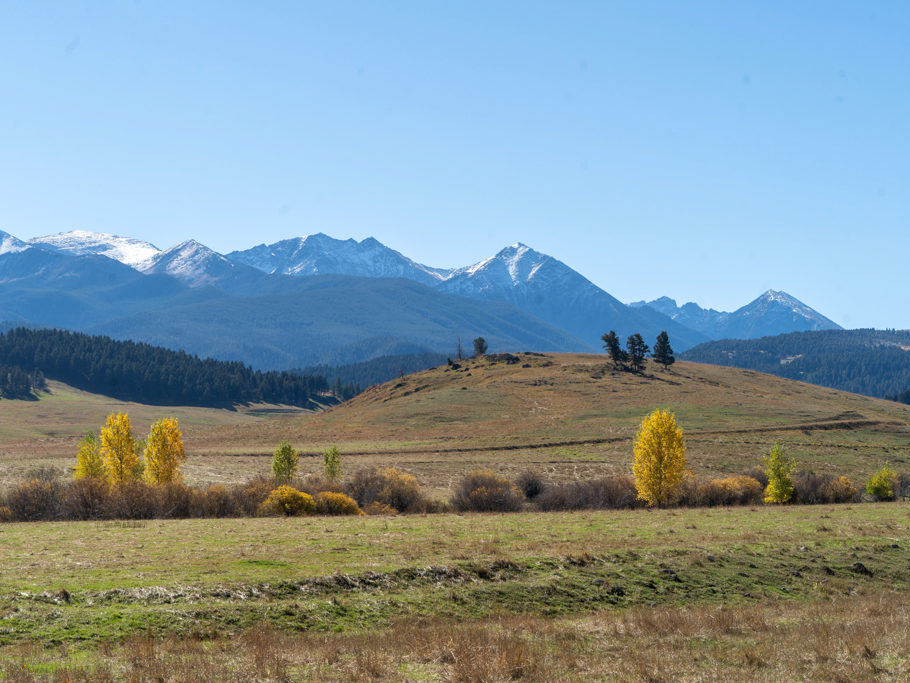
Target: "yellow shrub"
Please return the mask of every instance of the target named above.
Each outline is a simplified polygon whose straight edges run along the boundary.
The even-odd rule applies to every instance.
[[[312,496],[301,492],[290,486],[283,485],[272,491],[263,503],[259,507],[259,514],[265,516],[276,515],[293,516],[310,515],[315,512],[315,502]]]
[[[366,515],[397,515],[398,511],[393,507],[379,501],[373,501],[363,509]]]
[[[328,491],[324,491],[317,494],[315,498],[316,513],[323,515],[362,515],[364,514],[354,499],[342,493]]]
[[[0,506],[0,523],[5,522],[13,522],[13,513],[9,508],[4,506]]]

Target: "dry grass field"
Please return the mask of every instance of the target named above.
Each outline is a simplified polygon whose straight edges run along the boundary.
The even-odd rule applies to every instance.
[[[269,458],[277,442],[286,437],[306,455],[300,463],[304,472],[321,469],[320,451],[334,443],[340,447],[346,472],[370,465],[391,465],[410,471],[437,496],[447,496],[455,480],[470,468],[489,467],[510,476],[531,467],[556,482],[629,471],[632,437],[641,418],[657,406],[674,410],[687,435],[689,465],[697,474],[735,473],[757,465],[775,442],[781,442],[805,470],[845,474],[861,482],[888,460],[898,469],[910,462],[910,406],[854,395],[743,370],[679,362],[666,372],[650,363],[644,376],[612,371],[605,356],[566,354],[520,354],[512,364],[495,357],[462,361],[460,369],[435,368],[375,387],[341,406],[316,414],[271,406],[242,407],[236,411],[127,405],[53,384],[51,394],[36,402],[0,401],[0,482],[15,480],[36,466],[72,467],[77,438],[88,429],[99,427],[108,411],[124,409],[133,416],[137,434],[143,434],[155,417],[173,414],[180,418],[189,458],[185,471],[190,484],[237,482],[269,470]]]

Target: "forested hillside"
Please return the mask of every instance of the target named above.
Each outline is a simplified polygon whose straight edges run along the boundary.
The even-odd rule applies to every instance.
[[[66,383],[80,389],[125,400],[162,405],[222,406],[259,402],[280,403],[305,407],[318,398],[320,402],[336,400],[348,392],[340,385],[333,391],[324,377],[277,372],[255,371],[241,363],[202,359],[186,353],[143,344],[58,330],[35,330],[17,328],[0,335],[0,366],[7,366],[7,376],[17,378],[15,385],[21,395],[23,375],[39,381],[41,376]]]
[[[699,345],[681,354],[681,358],[691,361],[749,369],[856,393],[910,402],[910,331],[860,329],[862,330],[831,330],[794,333],[752,340],[722,340]]]

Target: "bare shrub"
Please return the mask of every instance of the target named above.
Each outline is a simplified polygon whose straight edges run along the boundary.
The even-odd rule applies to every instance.
[[[0,523],[14,522],[14,517],[12,512],[9,507],[5,506],[0,506]]]
[[[61,507],[61,486],[55,482],[38,479],[32,479],[21,482],[8,493],[6,502],[15,520],[22,521],[51,520],[60,517]]]
[[[328,491],[324,491],[318,493],[315,497],[315,508],[316,514],[325,515],[362,515],[364,514],[355,500],[345,494]]]
[[[144,482],[138,481],[124,482],[111,486],[108,501],[108,516],[118,519],[152,519],[158,516],[160,507],[156,488]]]
[[[534,501],[542,511],[590,509],[624,509],[639,506],[635,484],[631,477],[621,475],[589,481],[581,481],[549,486]]]
[[[375,502],[389,506],[402,513],[419,512],[419,508],[425,501],[417,480],[411,475],[393,468],[369,468],[358,470],[347,484],[346,492],[364,508]]]
[[[768,486],[768,479],[767,474],[763,468],[757,466],[748,469],[740,473],[743,476],[750,477],[758,481],[763,490]]]
[[[85,477],[71,482],[64,488],[62,504],[62,515],[64,519],[73,520],[103,519],[110,514],[109,500],[110,496],[110,487],[106,481],[93,477]]]
[[[547,487],[542,475],[538,472],[533,470],[526,470],[518,475],[515,482],[516,486],[520,489],[527,500],[532,501],[538,497]]]
[[[735,475],[730,477],[709,479],[693,477],[687,477],[683,484],[679,504],[684,506],[695,507],[728,506],[738,505],[761,504],[763,497],[763,488],[760,482],[751,476],[741,475]]]
[[[325,492],[346,493],[345,488],[340,480],[331,478],[322,473],[311,473],[302,478],[296,480],[294,483],[295,488],[314,497],[321,492]]]
[[[235,508],[238,512],[247,516],[254,516],[257,514],[259,507],[276,487],[276,480],[266,477],[257,477],[233,489],[232,493]]]
[[[856,499],[857,489],[848,478],[835,476],[830,474],[821,474],[807,473],[798,477],[794,482],[795,498],[798,503],[805,504],[821,504],[850,502]]]
[[[177,482],[173,482],[154,487],[158,505],[156,517],[165,518],[186,518],[202,516],[204,507],[203,494],[198,490]]]
[[[209,487],[202,492],[202,496],[201,505],[203,514],[208,517],[227,517],[235,515],[238,511],[236,502],[230,491],[226,486],[220,484],[216,484]]]
[[[910,474],[906,473],[900,473],[897,477],[897,481],[894,488],[894,492],[897,499],[900,500],[910,498]]]
[[[507,512],[521,509],[523,501],[523,496],[520,490],[505,478],[501,477],[490,470],[473,470],[465,475],[456,486],[453,502],[454,507],[460,511],[485,512]]]

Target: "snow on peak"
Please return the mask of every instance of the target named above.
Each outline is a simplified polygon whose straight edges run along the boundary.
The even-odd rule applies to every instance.
[[[0,231],[0,254],[21,252],[28,248],[28,245],[24,242],[4,231]]]
[[[99,255],[107,257],[133,267],[151,258],[161,250],[147,242],[106,233],[99,233],[82,230],[76,230],[52,235],[30,239],[29,244],[44,246],[57,251],[69,253],[76,255]]]
[[[500,251],[495,255],[471,266],[453,271],[449,279],[459,276],[465,276],[474,277],[482,275],[487,279],[512,286],[516,286],[526,283],[531,280],[542,266],[548,262],[553,261],[552,257],[540,253],[521,243],[514,243]]]
[[[193,239],[188,239],[164,251],[160,251],[150,258],[136,265],[137,270],[146,273],[165,273],[194,286],[212,283],[226,271],[234,268],[234,264],[225,257]]]

